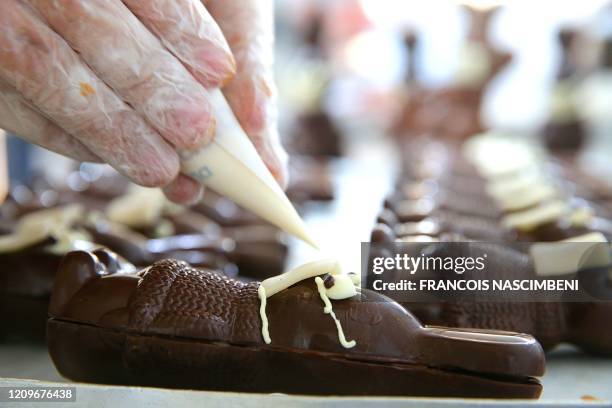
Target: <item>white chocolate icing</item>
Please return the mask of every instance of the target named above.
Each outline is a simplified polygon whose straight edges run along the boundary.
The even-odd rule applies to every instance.
[[[261,285],[265,287],[267,296],[267,298],[303,280],[328,273],[332,275],[336,275],[341,273],[340,265],[337,260],[327,259],[312,262],[302,265],[284,273],[267,279],[261,282]]]
[[[333,275],[334,281],[334,285],[330,288],[326,288],[327,296],[331,299],[335,300],[339,300],[349,298],[354,296],[357,294],[355,285],[352,278],[346,274]]]
[[[260,300],[260,316],[262,323],[262,336],[266,344],[270,344],[271,340],[269,332],[269,324],[268,319],[266,313],[267,297],[265,288],[262,284],[258,288],[258,296]]]
[[[265,343],[270,345],[271,339],[269,332],[269,324],[266,312],[267,298],[303,280],[315,277],[323,282],[319,275],[330,274],[334,279],[334,286],[327,290],[323,284],[323,295],[321,295],[321,289],[316,279],[319,292],[325,305],[324,312],[331,315],[335,322],[338,329],[339,340],[343,347],[350,348],[356,344],[354,341],[348,342],[344,336],[340,323],[333,312],[331,303],[329,299],[339,300],[349,298],[358,294],[356,286],[360,284],[360,276],[356,274],[354,275],[342,274],[338,261],[329,259],[316,261],[302,265],[280,275],[265,280],[261,282],[258,288],[258,295],[260,302],[260,316],[262,324],[262,337]]]
[[[604,235],[597,232],[595,232],[555,242],[539,243],[534,244],[530,247],[529,251],[534,263],[536,275],[541,276],[554,276],[567,274],[576,272],[582,269],[609,266],[612,264],[612,259],[610,253],[610,246]]]
[[[526,232],[532,231],[539,226],[558,220],[567,213],[568,209],[567,204],[561,201],[556,200],[541,205],[539,206],[505,216],[502,221],[506,227]]]
[[[239,205],[251,211],[291,234],[316,247],[315,243],[307,232],[303,221],[256,151],[255,148],[238,122],[220,90],[213,90],[209,96],[216,120],[216,136],[212,143],[196,151],[186,151],[180,152],[182,172],[222,195],[229,198]]]
[[[357,345],[356,340],[347,341],[340,322],[333,311],[333,307],[329,299],[328,294],[328,289],[326,289],[323,281],[318,275],[315,279],[320,297],[324,303],[324,313],[330,314],[335,323],[337,329],[339,341],[341,345],[345,348],[351,348]]]
[[[65,206],[33,212],[25,215],[19,220],[13,233],[0,236],[0,252],[11,252],[20,250],[40,242],[47,238],[52,237],[58,241],[48,248],[54,252],[62,250],[68,251],[73,248],[70,242],[76,239],[88,239],[84,232],[77,236],[70,230],[76,221],[84,216],[84,211],[82,206],[78,204],[74,204]]]

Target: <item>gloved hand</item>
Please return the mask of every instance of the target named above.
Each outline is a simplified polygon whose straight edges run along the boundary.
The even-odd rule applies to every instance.
[[[41,146],[79,160],[106,162],[138,184],[146,186],[162,186],[170,199],[181,202],[195,201],[203,188],[191,178],[179,174],[179,160],[174,148],[196,148],[210,142],[215,135],[215,120],[211,113],[206,89],[224,86],[224,92],[238,119],[275,177],[284,186],[286,156],[280,145],[276,128],[275,88],[272,77],[273,49],[273,0],[209,0],[205,5],[196,0],[3,0],[0,4],[0,127]]]

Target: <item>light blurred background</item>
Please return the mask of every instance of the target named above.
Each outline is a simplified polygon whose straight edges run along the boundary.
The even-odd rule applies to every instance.
[[[452,84],[460,70],[475,64],[471,59],[478,56],[462,53],[470,21],[462,3],[479,10],[502,5],[491,19],[488,38],[493,46],[512,54],[512,61],[486,86],[481,112],[482,123],[487,127],[533,132],[545,122],[550,113],[551,95],[561,60],[558,32],[562,28],[572,28],[580,34],[574,49],[583,97],[587,103],[582,107],[584,115],[594,114],[601,122],[612,116],[612,75],[600,67],[603,40],[612,38],[612,3],[605,0],[587,0],[539,1],[517,0],[500,1],[488,0],[462,2],[445,0],[276,0],[277,51],[277,82],[279,87],[282,133],[290,139],[297,118],[304,112],[320,110],[329,115],[338,126],[351,129],[387,129],[399,113],[407,67],[412,63],[420,86],[438,90]],[[10,175],[13,180],[26,181],[31,164],[63,175],[65,166],[52,154],[45,153],[13,138],[9,138]],[[409,31],[418,39],[414,55],[408,57],[403,39]],[[607,135],[609,127],[593,126]]]

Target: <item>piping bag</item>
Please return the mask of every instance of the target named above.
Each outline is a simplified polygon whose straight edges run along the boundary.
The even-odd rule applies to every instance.
[[[319,248],[307,232],[305,224],[258,154],[252,143],[238,122],[232,110],[220,90],[212,90],[209,95],[217,125],[215,138],[211,143],[200,149],[178,152],[181,159],[181,171],[217,193],[231,199],[237,204],[261,217],[287,232],[301,239],[315,248]]]

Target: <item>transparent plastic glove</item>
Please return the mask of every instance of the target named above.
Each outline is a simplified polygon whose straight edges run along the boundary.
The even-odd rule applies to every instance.
[[[280,144],[277,126],[276,90],[273,78],[273,49],[274,45],[273,0],[212,0],[194,3],[184,0],[123,0],[148,28],[160,38],[166,47],[183,62],[198,81],[206,86],[212,81],[221,81],[225,95],[237,118],[271,172],[284,188],[287,182],[287,156]],[[210,77],[218,60],[215,47],[211,48],[202,40],[211,26],[206,18],[212,18],[217,23],[228,42],[236,62],[236,72],[234,78]],[[193,189],[188,179],[167,188],[166,192],[171,197],[187,197]],[[177,3],[190,4],[194,16],[203,15],[203,19],[191,18],[186,21],[177,8]]]
[[[204,145],[214,137],[215,125],[205,88],[218,87],[230,80],[235,73],[236,63],[218,25],[199,0],[65,0],[3,0],[0,4],[0,126],[40,145],[78,159],[107,162],[137,183],[147,186],[166,186],[165,192],[174,200],[189,201],[199,196],[202,187],[186,176],[178,175],[179,163],[175,148],[188,149]],[[282,173],[281,161],[271,157],[272,143],[263,142],[270,126],[274,127],[273,88],[266,82],[268,99],[260,103],[251,89],[244,94],[245,101],[236,102],[238,93],[233,82],[227,89],[241,122],[254,140],[264,159],[279,178]],[[257,78],[269,77],[272,41],[271,4],[262,3],[270,9],[264,34],[248,37],[255,31],[249,30],[244,40],[233,38],[237,50],[251,49],[250,42],[258,43],[260,38],[267,38],[266,71],[241,57],[237,63],[246,69],[237,79],[252,74]],[[253,5],[237,7],[245,12],[240,20],[243,27],[262,27],[260,10]],[[253,115],[258,109],[266,115]]]

